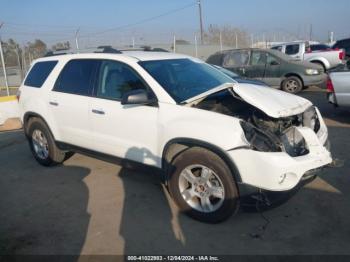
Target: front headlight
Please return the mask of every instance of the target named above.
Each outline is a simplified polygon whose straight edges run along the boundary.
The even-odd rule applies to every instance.
[[[309,127],[311,129],[315,131],[316,134],[319,131],[320,127],[320,123],[316,110],[314,106],[312,106],[305,111],[302,116],[303,124],[303,126]]]
[[[240,122],[246,138],[248,142],[249,142],[252,149],[257,151],[264,152],[281,152],[281,148],[278,143],[271,137],[267,134],[261,130],[258,129],[250,123],[243,121]]]
[[[305,73],[307,74],[305,75],[319,75],[320,73],[318,69],[306,69]]]

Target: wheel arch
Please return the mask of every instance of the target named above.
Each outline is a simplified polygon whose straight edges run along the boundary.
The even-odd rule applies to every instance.
[[[170,166],[170,162],[176,157],[183,152],[192,147],[200,147],[208,150],[218,155],[226,163],[234,177],[236,183],[241,183],[242,181],[240,174],[237,167],[233,161],[226,152],[217,146],[210,143],[204,141],[191,138],[174,138],[167,142],[163,149],[162,156],[162,169],[165,174],[165,181],[168,181],[168,170]]]
[[[23,127],[25,135],[28,136],[28,127],[27,125],[30,119],[34,117],[41,119],[47,127],[50,133],[54,139],[55,141],[55,137],[50,127],[45,119],[39,114],[34,112],[28,111],[30,112],[26,112],[23,117]]]
[[[282,86],[285,80],[290,77],[296,77],[301,81],[302,85],[302,87],[305,87],[304,82],[302,78],[299,74],[295,73],[287,73],[286,75],[285,73],[283,80],[281,81],[280,88],[282,88]]]
[[[330,64],[328,60],[322,57],[313,57],[315,58],[311,58],[311,59],[307,61],[309,62],[322,65],[325,71],[329,68],[330,68]]]

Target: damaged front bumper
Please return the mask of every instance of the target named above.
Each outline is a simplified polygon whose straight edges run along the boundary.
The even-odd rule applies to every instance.
[[[312,171],[326,166],[332,162],[331,152],[326,148],[326,144],[328,135],[326,128],[321,128],[318,134],[308,127],[297,127],[298,131],[301,133],[305,140],[309,153],[303,156],[293,157],[284,152],[261,152],[248,149],[238,149],[227,152],[235,164],[241,177],[242,183],[261,189],[271,191],[287,191],[293,189],[302,181],[304,176],[306,176]]]

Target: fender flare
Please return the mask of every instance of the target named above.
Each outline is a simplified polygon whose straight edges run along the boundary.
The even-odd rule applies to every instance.
[[[323,64],[323,65],[325,69],[329,69],[330,68],[330,64],[328,60],[326,58],[322,57],[313,57],[309,59],[306,61],[313,63],[319,63]]]
[[[180,144],[187,145],[191,147],[196,146],[204,148],[216,154],[223,159],[224,162],[226,163],[234,177],[235,181],[237,184],[242,183],[242,179],[240,174],[236,165],[226,152],[222,149],[217,146],[210,143],[204,141],[191,138],[183,138],[179,137],[181,138],[174,138],[167,142],[163,149],[162,156],[162,170],[165,171],[165,178],[167,182],[168,180],[168,175],[167,168],[169,163],[167,163],[166,156],[167,152],[172,144]]]

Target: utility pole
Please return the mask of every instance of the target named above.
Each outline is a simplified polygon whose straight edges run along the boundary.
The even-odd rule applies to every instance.
[[[79,53],[79,49],[78,36],[80,29],[81,28],[78,28],[75,35],[75,40],[77,52]]]
[[[201,40],[200,38],[201,45],[203,45],[204,41],[203,37],[204,38],[203,34],[204,36],[203,30],[203,26],[202,11],[201,0],[198,0],[197,3],[198,3],[199,13],[200,30],[200,36]]]
[[[5,64],[3,51],[2,47],[2,43],[1,36],[0,37],[0,52],[1,60],[3,71],[5,83],[6,88],[7,92],[7,96],[11,95],[10,94],[9,90],[8,81],[7,77]],[[0,29],[1,29],[4,23],[2,23],[4,22],[0,23]]]
[[[236,31],[235,36],[235,48],[238,49],[238,36]]]
[[[220,47],[220,51],[223,51],[223,46],[222,39],[222,35],[221,30],[219,36]]]
[[[313,27],[311,23],[310,25],[309,38],[310,41],[312,41],[312,39]]]
[[[195,57],[199,58],[198,57],[198,52],[197,41],[197,37],[195,34],[194,38],[195,46]]]

